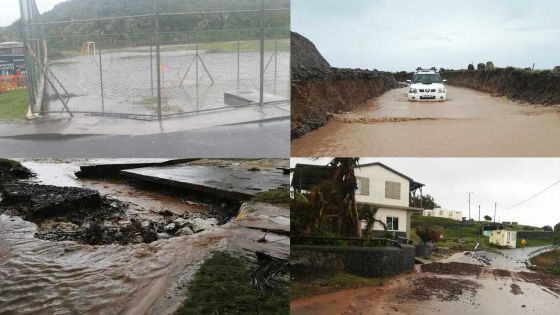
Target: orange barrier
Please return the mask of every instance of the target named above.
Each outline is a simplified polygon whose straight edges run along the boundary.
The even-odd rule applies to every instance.
[[[28,79],[26,75],[2,75],[4,76],[0,76],[0,93],[3,93],[8,91],[27,88],[28,84]]]

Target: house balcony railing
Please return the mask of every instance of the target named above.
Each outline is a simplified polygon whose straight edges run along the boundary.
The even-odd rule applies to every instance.
[[[395,247],[400,248],[402,244],[410,244],[409,240],[405,238],[400,238],[407,240],[396,240],[385,238],[375,238],[367,239],[361,238],[339,237],[332,237],[310,236],[292,236],[291,239],[291,244],[306,245],[318,245],[341,246],[373,247]]]

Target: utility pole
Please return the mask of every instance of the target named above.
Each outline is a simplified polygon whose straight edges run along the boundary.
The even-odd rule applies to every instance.
[[[472,192],[467,192],[468,196],[468,200],[469,206],[468,208],[469,212],[469,221],[471,218],[471,195],[474,193]]]
[[[497,202],[495,202],[495,206],[494,217],[493,216],[494,220],[494,223],[496,223],[496,216]]]
[[[480,213],[481,207],[479,204],[478,209],[478,220],[480,224]]]

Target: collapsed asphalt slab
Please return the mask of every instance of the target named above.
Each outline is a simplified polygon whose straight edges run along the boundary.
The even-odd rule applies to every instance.
[[[130,170],[124,170],[120,172],[123,177],[138,180],[189,190],[215,196],[221,198],[232,200],[247,200],[253,197],[258,193],[283,188],[287,189],[288,179],[282,170],[275,171],[263,170],[256,168],[252,169],[232,168],[227,168],[216,166],[190,165],[179,165],[175,166],[143,168]]]

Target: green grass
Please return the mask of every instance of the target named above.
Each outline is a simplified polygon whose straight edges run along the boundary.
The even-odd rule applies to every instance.
[[[303,281],[299,281],[291,280],[291,292],[292,300],[309,296],[325,294],[342,290],[378,286],[383,284],[381,280],[377,278],[368,278],[345,272],[338,272],[332,275],[325,275],[310,281],[309,280]]]
[[[218,252],[204,262],[196,274],[190,288],[187,300],[179,309],[176,314],[255,314],[289,314],[289,279],[283,280],[283,287],[276,290],[264,292],[253,288],[250,283],[250,276],[251,272],[247,263],[241,259],[224,252]]]
[[[560,251],[552,251],[537,256],[532,258],[531,257],[531,262],[535,265],[538,270],[541,270],[546,272],[560,275],[560,267],[558,264],[560,257]]]
[[[289,191],[285,189],[281,190],[274,190],[263,192],[257,193],[253,199],[253,201],[289,207],[290,202],[290,198]]]
[[[16,120],[25,119],[28,111],[29,105],[29,93],[27,89],[22,90],[18,90],[7,92],[0,94],[0,119],[11,120]]]
[[[488,237],[481,236],[479,237],[478,233],[480,225],[485,222],[480,222],[476,221],[471,224],[465,224],[461,221],[458,221],[446,218],[423,216],[412,216],[412,220],[411,225],[413,228],[411,235],[412,239],[420,243],[421,241],[417,235],[415,227],[426,227],[433,226],[440,227],[443,231],[444,239],[436,244],[440,247],[446,247],[453,250],[472,250],[480,240],[480,245],[484,248],[499,248],[490,244]],[[551,245],[553,241],[551,237],[550,239],[540,239],[528,240],[526,247],[534,247],[547,245]],[[534,227],[523,225],[515,225],[511,230],[520,231],[524,231],[528,229],[536,229]],[[519,241],[522,239],[518,239],[517,247],[520,247]],[[459,242],[460,238],[463,242]]]

